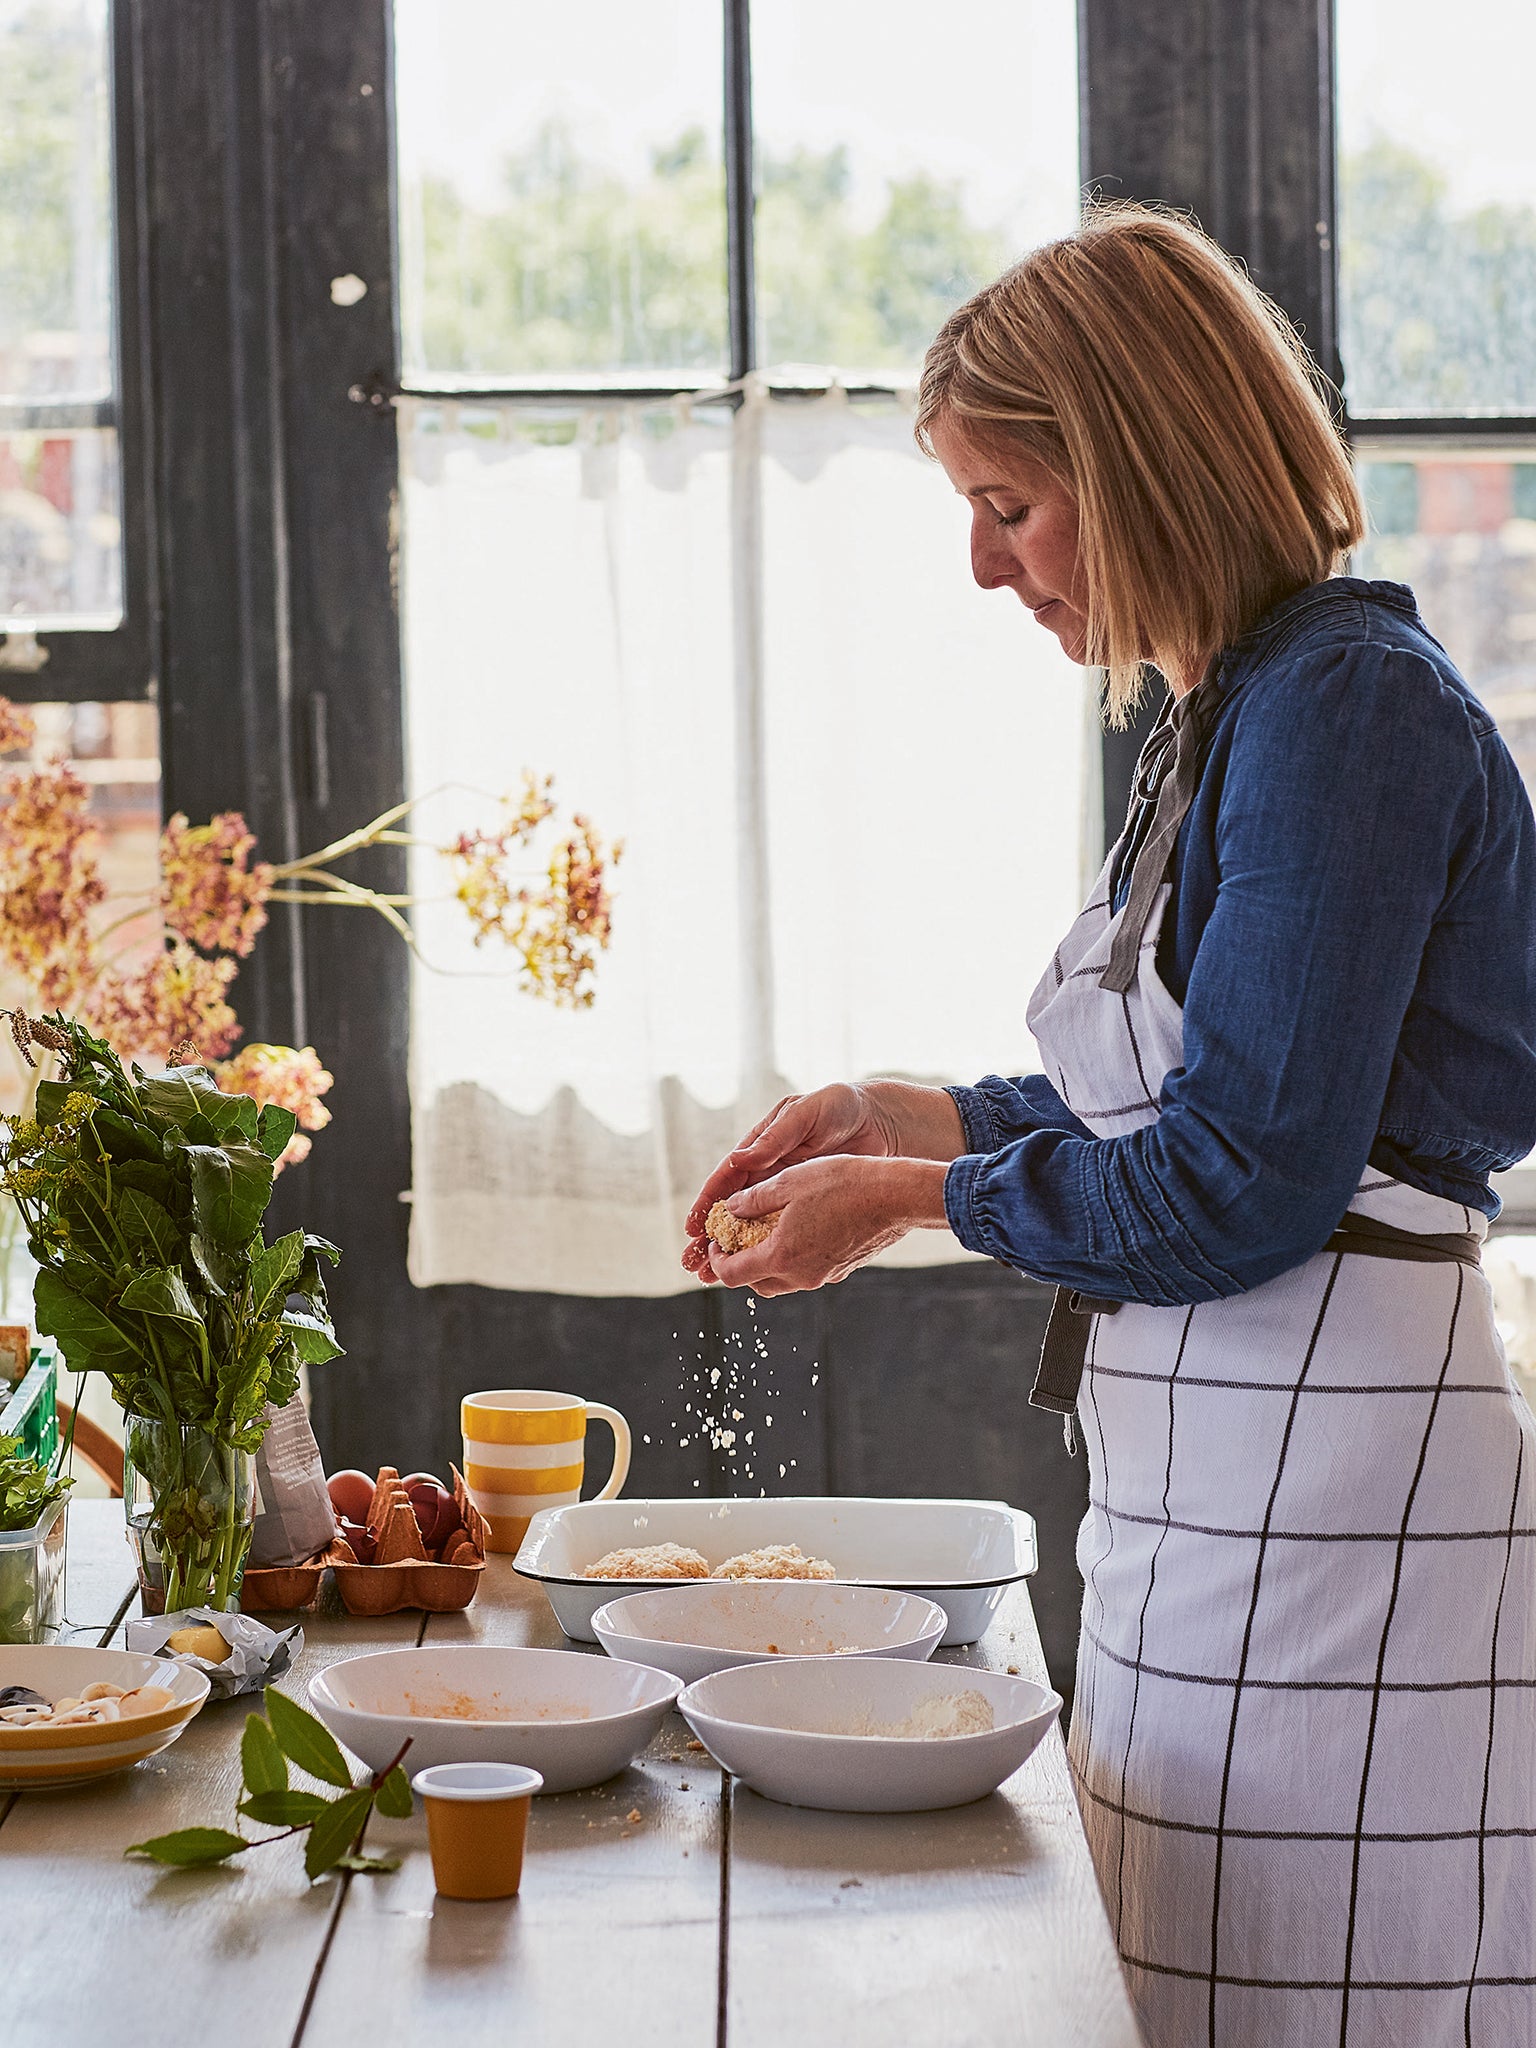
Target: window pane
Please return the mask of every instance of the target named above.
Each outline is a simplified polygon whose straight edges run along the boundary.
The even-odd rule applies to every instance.
[[[721,126],[723,60],[721,0],[650,0],[644,8],[607,0],[562,10],[523,0],[395,0],[404,358],[408,380],[440,382],[536,378],[555,383],[627,374],[638,383],[724,370],[727,351],[724,189]]]
[[[113,288],[107,0],[0,0],[0,341],[0,629],[112,628],[122,612],[120,497],[114,405]]]
[[[33,704],[24,709],[34,728],[31,744],[8,752],[0,762],[0,843],[5,841],[3,822],[26,779],[38,773],[51,779],[54,763],[65,761],[88,790],[88,839],[76,843],[68,871],[77,895],[95,894],[83,886],[94,867],[107,893],[85,914],[98,934],[117,926],[104,950],[120,968],[134,966],[159,940],[160,763],[156,707],[142,702]],[[18,927],[0,962],[0,1006],[21,1005],[34,1012],[47,1006],[30,972],[58,955],[59,931],[42,914],[25,935]],[[70,837],[72,805],[49,800],[50,780],[43,781],[28,807],[35,831],[46,829],[54,842]],[[17,1059],[0,1059],[0,1110],[15,1111],[27,1076]],[[0,844],[0,855],[16,870],[33,857],[28,846]]]
[[[1075,226],[1079,202],[1075,12],[1070,0],[978,0],[966,12],[964,34],[936,34],[932,7],[919,0],[886,0],[875,23],[864,0],[774,0],[752,10],[759,360],[764,366],[793,362],[884,370],[913,368],[948,310],[1026,249]]]
[[[86,428],[67,433],[39,432],[0,435],[0,630],[115,627],[122,619],[118,439],[111,428]]]
[[[1402,581],[1413,587],[1423,616],[1496,720],[1531,790],[1536,794],[1536,447],[1490,454],[1470,448],[1452,454],[1383,450],[1358,466],[1373,531],[1356,557],[1359,573]]]
[[[1340,174],[1341,342],[1348,405],[1355,414],[1536,413],[1536,125],[1530,117],[1530,81],[1536,69],[1536,10],[1501,0],[1468,0],[1450,16],[1433,0],[1337,0]]]

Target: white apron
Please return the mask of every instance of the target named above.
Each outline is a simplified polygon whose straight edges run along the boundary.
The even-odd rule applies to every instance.
[[[1097,1872],[1149,2048],[1536,2048],[1536,1425],[1509,1376],[1480,1269],[1326,1252],[1244,1295],[1185,1308],[1126,1307],[1094,1319],[1077,1413],[1089,1460],[1090,1504],[1077,1549],[1086,1594],[1069,1756]],[[1182,1010],[1155,974],[1155,944],[1170,891],[1162,884],[1127,996],[1099,987],[1113,932],[1107,867],[1032,998],[1028,1018],[1060,1095],[1097,1136],[1119,1135],[1155,1120],[1162,1077],[1182,1064]],[[1413,1233],[1483,1232],[1483,1218],[1367,1169],[1351,1209]]]

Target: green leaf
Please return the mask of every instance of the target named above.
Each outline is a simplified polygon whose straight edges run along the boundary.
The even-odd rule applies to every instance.
[[[100,1104],[92,1113],[91,1122],[97,1136],[114,1162],[126,1163],[132,1159],[158,1163],[163,1156],[160,1139],[156,1131],[137,1123]]]
[[[324,1258],[334,1267],[339,1263],[341,1256],[340,1248],[330,1241],[318,1235],[307,1232],[303,1234],[305,1254]]]
[[[389,1853],[376,1855],[348,1853],[336,1859],[331,1868],[365,1874],[388,1874],[400,1869],[404,1859],[402,1855]]]
[[[380,1813],[391,1818],[409,1818],[413,1811],[412,1793],[403,1769],[397,1765],[387,1775],[375,1794],[377,1808]]]
[[[252,1286],[257,1315],[263,1317],[280,1311],[297,1276],[303,1259],[303,1232],[296,1230],[277,1240],[275,1244],[262,1250],[253,1261]]]
[[[193,1232],[189,1242],[190,1254],[194,1265],[211,1292],[222,1300],[227,1299],[229,1292],[238,1284],[235,1264],[199,1233]]]
[[[268,1104],[261,1109],[258,1121],[257,1143],[268,1158],[275,1161],[282,1153],[297,1127],[298,1119],[294,1112],[275,1104]]]
[[[311,1827],[305,1850],[305,1873],[313,1880],[335,1867],[348,1852],[373,1807],[373,1794],[370,1788],[363,1787],[346,1794],[329,1804]]]
[[[249,1848],[252,1844],[239,1835],[217,1828],[195,1827],[177,1831],[131,1845],[124,1852],[125,1856],[140,1856],[165,1864],[184,1866],[210,1865]]]
[[[220,1248],[232,1251],[242,1249],[257,1232],[272,1192],[273,1164],[263,1153],[247,1145],[229,1144],[220,1147],[188,1146],[185,1151],[191,1167],[194,1210],[199,1229]]]
[[[203,1327],[203,1319],[179,1272],[165,1267],[153,1267],[136,1274],[120,1297],[121,1306],[139,1313],[166,1319],[198,1330]]]
[[[275,1409],[285,1407],[299,1390],[301,1361],[293,1341],[286,1339],[273,1350],[269,1361],[266,1399]]]
[[[338,1745],[325,1725],[286,1695],[269,1686],[264,1691],[264,1702],[273,1733],[284,1754],[302,1769],[323,1782],[346,1789],[352,1786],[351,1774]]]
[[[225,1094],[221,1091],[203,1105],[203,1113],[219,1132],[221,1143],[237,1139],[254,1147],[259,1146],[259,1119],[256,1103],[244,1095]]]
[[[191,1067],[170,1073],[139,1079],[135,1087],[135,1093],[143,1109],[156,1119],[180,1128],[193,1116],[206,1112],[208,1096],[219,1094],[215,1081],[204,1067]]]
[[[268,1723],[254,1713],[247,1717],[241,1745],[242,1767],[245,1787],[252,1795],[285,1793],[288,1786],[287,1763]]]
[[[175,1176],[168,1166],[141,1160],[129,1160],[115,1167],[113,1173],[114,1186],[120,1189],[132,1188],[145,1192],[169,1208],[173,1202],[176,1184]]]
[[[237,1811],[260,1824],[287,1827],[304,1827],[315,1821],[333,1803],[320,1795],[294,1790],[273,1790],[256,1793],[240,1803]]]
[[[37,1274],[34,1289],[35,1320],[39,1333],[57,1337],[72,1371],[96,1370],[125,1371],[142,1363],[142,1354],[136,1344],[102,1311],[73,1290],[57,1272],[45,1268]]]
[[[178,1225],[163,1205],[152,1196],[135,1187],[127,1187],[122,1193],[116,1210],[119,1227],[133,1250],[152,1253],[154,1264],[172,1266],[179,1262],[181,1235]]]
[[[281,1318],[282,1328],[291,1339],[302,1362],[313,1365],[322,1364],[345,1354],[336,1339],[330,1322],[297,1311],[285,1313]]]
[[[59,1122],[63,1116],[67,1099],[71,1093],[80,1092],[72,1084],[44,1081],[38,1084],[35,1099],[35,1117],[40,1126],[48,1128]]]

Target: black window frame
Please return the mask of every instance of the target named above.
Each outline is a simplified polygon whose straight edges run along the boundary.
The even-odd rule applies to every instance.
[[[0,616],[0,692],[19,702],[139,701],[156,696],[159,670],[159,605],[156,506],[151,457],[154,434],[146,269],[148,200],[142,119],[142,49],[133,13],[121,0],[108,0],[109,158],[112,170],[110,275],[115,396],[96,401],[0,401],[0,432],[110,426],[117,431],[121,497],[122,619],[113,629],[63,628],[37,633],[9,628]]]

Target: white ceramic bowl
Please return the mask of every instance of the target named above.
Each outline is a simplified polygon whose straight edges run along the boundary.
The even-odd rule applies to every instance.
[[[701,1679],[681,1694],[680,1710],[716,1760],[763,1796],[792,1805],[863,1812],[921,1811],[960,1805],[991,1793],[1024,1762],[1051,1726],[1062,1704],[1059,1696],[1024,1678],[963,1667],[892,1660],[813,1659],[742,1666]],[[889,1736],[855,1731],[904,1723],[924,1701],[970,1690],[981,1693],[992,1707],[995,1726],[988,1732],[939,1737]]]
[[[595,1642],[592,1621],[597,1608],[623,1594],[679,1582],[587,1580],[584,1569],[612,1549],[672,1542],[697,1549],[713,1567],[737,1552],[788,1542],[833,1562],[837,1580],[923,1594],[947,1610],[946,1647],[973,1642],[983,1633],[1009,1585],[1033,1573],[1037,1564],[1034,1523],[1028,1514],[997,1501],[814,1496],[746,1499],[673,1499],[592,1501],[540,1511],[532,1520],[514,1562],[517,1572],[542,1583],[561,1628],[571,1638]]]
[[[370,1654],[336,1663],[310,1680],[309,1698],[316,1713],[345,1746],[376,1771],[388,1764],[409,1735],[407,1774],[448,1762],[500,1762],[522,1764],[540,1773],[550,1795],[599,1783],[621,1770],[649,1743],[681,1689],[678,1679],[649,1666],[570,1652],[513,1647],[447,1646]]]
[[[947,1627],[946,1611],[927,1598],[876,1587],[800,1581],[723,1581],[691,1583],[612,1599],[592,1616],[595,1634],[609,1654],[656,1666],[689,1682],[736,1665],[810,1656],[864,1657],[880,1656],[924,1661],[938,1645]]]
[[[24,1684],[50,1700],[79,1695],[91,1683],[108,1682],[130,1690],[149,1683],[164,1687],[172,1696],[172,1704],[159,1711],[115,1722],[65,1728],[0,1726],[0,1787],[53,1789],[79,1784],[125,1769],[172,1744],[209,1696],[208,1676],[180,1662],[143,1653],[68,1645],[0,1646],[0,1689]]]

